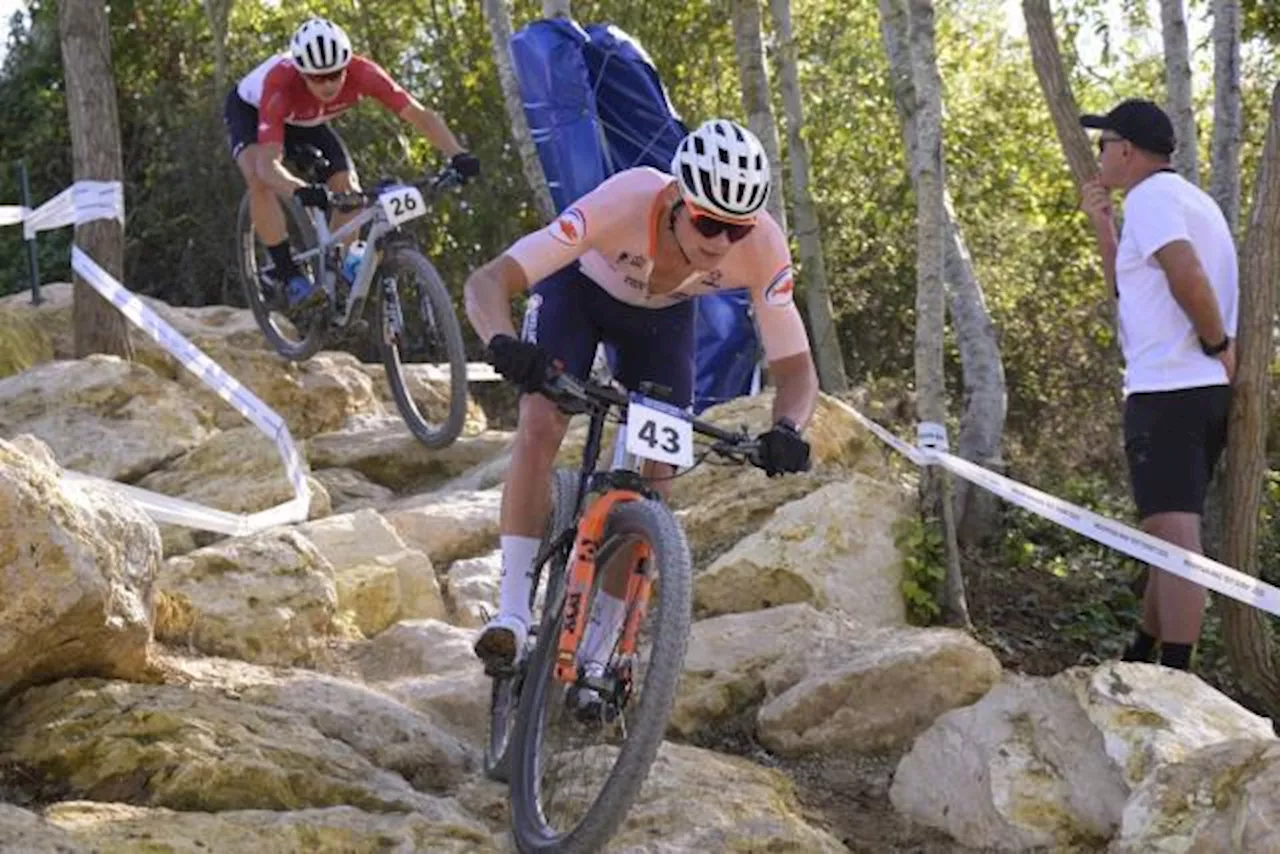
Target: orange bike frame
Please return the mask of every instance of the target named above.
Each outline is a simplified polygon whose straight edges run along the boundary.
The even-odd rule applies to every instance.
[[[557,644],[555,675],[558,681],[571,685],[577,681],[577,650],[589,619],[589,598],[597,569],[596,556],[603,539],[609,513],[618,503],[641,500],[645,497],[631,490],[615,489],[603,494],[589,504],[578,524],[572,565],[569,567],[563,620]],[[643,616],[649,590],[649,578],[633,572],[629,577],[626,597],[628,618],[623,635],[622,653],[628,654],[628,646],[634,651],[636,630]],[[649,545],[644,543],[641,548],[633,550],[637,560],[649,558]]]

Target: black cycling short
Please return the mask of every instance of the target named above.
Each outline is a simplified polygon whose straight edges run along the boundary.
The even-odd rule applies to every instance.
[[[312,126],[285,125],[283,149],[285,158],[291,159],[298,146],[310,145],[319,149],[330,163],[332,173],[349,171],[351,161],[347,148],[336,131],[327,124]],[[245,146],[258,143],[258,109],[240,97],[234,87],[225,99],[223,116],[233,159],[237,158]]]
[[[621,302],[585,275],[575,261],[532,287],[523,323],[522,338],[537,344],[564,364],[566,372],[585,380],[591,369],[597,345],[602,342],[615,348],[617,356],[615,376],[627,389],[637,390],[640,383],[646,381],[670,388],[669,402],[685,407],[691,404],[693,395],[695,342],[695,303],[687,301],[655,310]]]
[[[1213,471],[1226,445],[1230,389],[1225,384],[1168,391],[1133,393],[1126,398],[1124,414],[1124,436],[1131,483],[1140,520],[1161,512],[1183,512],[1203,515],[1206,494]]]

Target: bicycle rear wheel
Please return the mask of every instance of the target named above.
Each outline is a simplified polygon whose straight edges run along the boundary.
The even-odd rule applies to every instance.
[[[241,201],[237,216],[237,253],[243,290],[258,325],[269,343],[282,357],[294,361],[302,361],[311,357],[324,346],[329,318],[328,306],[303,309],[282,309],[283,301],[278,294],[263,292],[262,270],[271,264],[264,244],[258,237],[253,227],[249,206],[249,197],[247,192]],[[292,201],[279,200],[287,225],[290,244],[294,255],[315,248],[317,242],[311,225],[301,208]],[[321,262],[318,256],[313,262],[299,265],[300,271],[318,284]]]
[[[466,362],[460,326],[448,292],[434,267],[421,253],[409,247],[391,248],[376,271],[379,340],[388,381],[397,406],[409,430],[427,448],[437,449],[449,446],[460,434],[465,417],[467,398]],[[405,369],[409,363],[423,364],[423,368],[410,372]],[[448,381],[447,391],[441,391],[438,381]],[[436,365],[435,371],[425,367],[425,363]]]
[[[645,621],[640,627],[637,652],[632,661],[622,661],[615,642],[608,666],[618,688],[609,697],[614,716],[584,721],[572,704],[575,692],[555,679],[556,642],[563,620],[563,602],[549,600],[526,678],[516,726],[511,783],[512,828],[517,848],[524,854],[582,854],[602,850],[626,816],[645,779],[663,739],[674,703],[688,639],[691,617],[691,562],[685,538],[669,509],[657,501],[645,500],[619,504],[610,514],[600,554],[630,561],[635,552],[628,543],[647,546],[652,559],[642,568],[654,580]],[[597,568],[597,586],[608,568],[603,564]],[[629,678],[616,678],[629,668]]]
[[[490,710],[489,735],[484,754],[484,772],[489,778],[501,782],[508,782],[510,770],[510,746],[522,686],[528,662],[522,662],[515,675],[507,678],[494,678],[492,687]],[[553,472],[551,487],[551,513],[539,550],[543,550],[574,523],[579,472],[568,469],[560,469]],[[562,582],[568,550],[550,555],[539,576],[548,586],[547,598],[554,601],[556,590],[550,589]]]

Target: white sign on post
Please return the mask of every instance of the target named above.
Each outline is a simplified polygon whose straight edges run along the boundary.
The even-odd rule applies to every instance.
[[[671,464],[684,469],[693,465],[693,431],[690,416],[677,407],[633,393],[628,407],[626,445],[627,451],[642,458]]]
[[[399,186],[387,189],[379,195],[379,202],[388,219],[394,227],[426,214],[426,205],[422,195],[418,188],[413,186]]]

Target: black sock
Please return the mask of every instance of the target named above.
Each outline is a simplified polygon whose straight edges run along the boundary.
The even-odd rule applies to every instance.
[[[266,247],[273,262],[275,272],[281,279],[296,272],[296,267],[292,258],[289,241],[287,239],[278,244]]]
[[[1122,661],[1151,663],[1153,659],[1153,654],[1157,641],[1155,637],[1145,632],[1142,628],[1138,628],[1133,641],[1126,649],[1122,657]]]
[[[1174,669],[1189,670],[1191,656],[1193,648],[1193,644],[1184,644],[1162,643],[1160,664]]]

